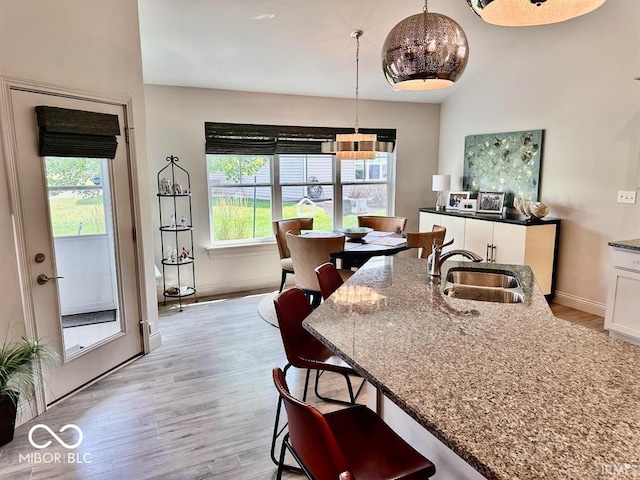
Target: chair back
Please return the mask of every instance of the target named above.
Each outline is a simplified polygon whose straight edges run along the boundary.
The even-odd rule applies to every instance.
[[[274,368],[273,373],[273,379],[275,387],[284,403],[287,414],[289,438],[290,443],[300,460],[316,480],[336,480],[342,472],[347,470],[346,461],[326,420],[320,412],[315,408],[294,398],[289,391],[284,374],[280,368]]]
[[[303,320],[313,311],[305,294],[299,288],[292,288],[282,292],[274,299],[274,303],[283,345],[288,362],[295,367],[301,367],[300,359],[303,355],[304,348],[309,342],[309,337],[316,339],[311,334],[302,327]]]
[[[323,300],[325,300],[344,283],[343,279],[338,270],[332,263],[328,262],[319,266],[315,270],[320,290]]]
[[[293,218],[291,219],[285,219],[274,221],[272,222],[274,235],[275,235],[281,260],[282,259],[291,257],[287,244],[285,235],[288,230],[299,236],[301,230],[313,230],[313,218]]]
[[[429,254],[431,253],[434,240],[439,244],[443,244],[446,233],[446,228],[438,225],[434,225],[431,232],[406,232],[407,240],[407,248],[420,248],[422,249],[419,256],[421,258],[428,258]]]
[[[399,233],[405,230],[407,219],[406,217],[390,216],[358,216],[358,226],[372,228],[377,231],[392,232]]]
[[[296,286],[304,290],[319,292],[320,288],[318,282],[315,272],[315,268],[323,264],[331,261],[330,254],[343,251],[344,247],[345,239],[344,235],[325,237],[318,237],[295,235],[290,232],[286,232],[286,241],[290,252],[295,274]]]

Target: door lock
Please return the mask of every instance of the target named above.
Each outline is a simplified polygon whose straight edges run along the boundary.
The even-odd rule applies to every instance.
[[[65,277],[61,276],[57,276],[49,277],[45,274],[39,274],[37,278],[37,282],[39,285],[43,285],[47,283],[48,281],[56,279],[61,279]]]

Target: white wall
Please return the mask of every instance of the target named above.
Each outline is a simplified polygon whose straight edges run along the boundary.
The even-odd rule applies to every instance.
[[[190,171],[192,178],[196,282],[199,294],[214,294],[258,288],[278,286],[280,277],[279,257],[275,243],[262,247],[248,247],[212,250],[209,255],[205,249],[209,246],[209,223],[205,172],[204,125],[205,121],[222,122],[315,126],[352,126],[354,119],[353,100],[266,94],[149,85],[145,85],[148,146],[151,182],[157,182],[154,172],[166,165],[165,158],[170,155],[178,156],[183,167]],[[440,107],[436,105],[389,102],[360,101],[359,119],[362,127],[397,128],[397,173],[395,213],[408,217],[408,230],[418,230],[418,209],[435,201],[435,197],[431,191],[431,175],[436,172],[438,144]],[[160,264],[159,238],[156,233],[156,263]],[[158,228],[158,213],[153,211],[154,225]]]
[[[141,194],[133,200],[139,204],[142,230],[137,233],[145,246],[144,255],[147,300],[146,309],[153,333],[157,333],[157,310],[154,279],[150,205],[149,201],[143,90],[137,0],[27,0],[0,0],[0,75],[98,93],[104,95],[130,96],[133,107],[131,123],[136,126],[132,144],[135,151],[134,180]],[[5,253],[0,281],[0,301],[4,312],[0,318],[0,339],[11,323],[10,332],[19,337],[24,334],[24,320],[18,285],[18,274],[14,252],[20,255],[14,242],[9,197],[9,188],[5,167],[4,151],[0,151],[0,223],[6,227],[0,230],[0,250]]]
[[[464,139],[465,135],[545,128],[540,200],[552,207],[551,215],[562,219],[557,289],[557,300],[584,310],[603,314],[607,288],[607,268],[610,250],[606,242],[640,237],[640,205],[616,204],[616,190],[634,190],[639,186],[640,136],[640,82],[632,79],[640,75],[640,1],[610,1],[593,13],[559,24],[526,28],[501,28],[486,24],[470,41],[472,52],[482,52],[485,63],[457,85],[455,94],[442,105],[440,133],[439,173],[452,173],[452,189],[461,187]]]

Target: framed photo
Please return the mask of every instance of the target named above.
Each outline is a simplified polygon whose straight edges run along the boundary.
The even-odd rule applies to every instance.
[[[476,213],[477,207],[477,199],[465,199],[467,200],[462,200],[460,206],[459,210],[462,212],[471,213]]]
[[[446,202],[445,208],[448,210],[459,210],[463,200],[468,200],[470,196],[470,191],[458,192],[452,192],[454,191],[448,193],[447,204]]]
[[[494,213],[501,214],[503,208],[505,196],[505,192],[479,192],[478,196],[477,209],[477,213]]]

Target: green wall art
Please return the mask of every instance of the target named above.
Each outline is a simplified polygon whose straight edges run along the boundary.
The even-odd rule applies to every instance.
[[[474,197],[479,191],[496,192],[505,192],[505,206],[513,207],[513,197],[520,197],[537,202],[538,197],[542,155],[543,130],[529,130],[527,131],[473,135],[466,136],[465,141],[463,179],[463,190],[472,192]]]

